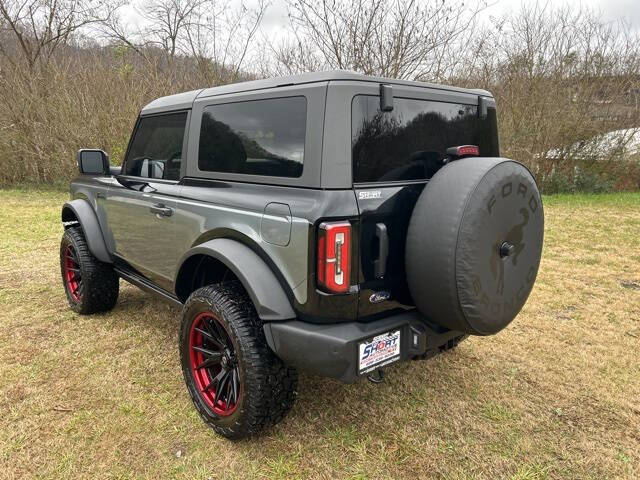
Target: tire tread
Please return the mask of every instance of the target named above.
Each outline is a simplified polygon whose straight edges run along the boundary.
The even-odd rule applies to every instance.
[[[257,433],[280,422],[292,408],[295,400],[298,375],[296,370],[285,365],[268,347],[264,334],[262,321],[258,317],[252,302],[239,282],[234,281],[221,284],[206,286],[194,291],[186,302],[184,308],[185,315],[195,302],[203,302],[209,306],[213,312],[218,312],[231,329],[239,347],[244,364],[245,380],[248,390],[243,393],[248,396],[243,403],[244,409],[240,418],[233,426],[222,425],[220,421],[209,413],[194,396],[199,394],[189,387],[189,391],[200,415],[207,424],[220,435],[233,439],[243,438]],[[191,320],[185,316],[181,330],[181,351],[183,370],[188,387],[190,374],[185,365],[185,351],[183,343]]]
[[[98,260],[90,251],[81,228],[77,227],[70,227],[65,230],[61,241],[60,258],[62,279],[70,306],[75,312],[85,315],[112,310],[116,303],[119,293],[119,277],[111,265]],[[65,281],[64,256],[66,248],[71,243],[78,256],[84,287],[84,291],[80,301],[73,299],[67,290]]]

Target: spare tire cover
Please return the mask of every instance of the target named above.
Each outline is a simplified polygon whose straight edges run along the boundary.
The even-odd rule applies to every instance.
[[[450,329],[477,335],[487,335],[497,333],[513,320],[525,303],[533,287],[540,261],[543,242],[544,218],[541,197],[532,174],[520,163],[502,158],[479,158],[475,157],[454,161],[442,168],[428,183],[416,204],[409,224],[406,248],[406,270],[409,289],[418,310],[431,321]]]

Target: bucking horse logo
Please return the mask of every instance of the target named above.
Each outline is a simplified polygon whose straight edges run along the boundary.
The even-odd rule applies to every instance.
[[[490,265],[493,276],[497,283],[496,293],[503,294],[504,284],[504,262],[510,259],[514,266],[517,265],[518,257],[525,247],[523,240],[523,230],[529,221],[529,211],[525,208],[521,208],[519,211],[523,218],[522,222],[516,225],[507,233],[505,237],[494,244],[493,251],[490,261]],[[514,247],[506,259],[501,256],[501,247],[506,241]]]

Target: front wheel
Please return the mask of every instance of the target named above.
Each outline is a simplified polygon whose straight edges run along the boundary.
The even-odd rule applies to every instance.
[[[260,321],[250,300],[238,282],[208,286],[196,290],[185,303],[180,332],[180,350],[182,369],[188,391],[196,408],[204,421],[220,435],[233,439],[239,439],[259,432],[283,419],[293,405],[297,383],[297,372],[292,368],[285,366],[268,347]]]
[[[65,230],[61,241],[60,252],[60,263],[62,279],[69,304],[73,311],[82,314],[89,314],[111,310],[116,304],[119,292],[119,278],[111,265],[100,261],[93,256],[87,244],[81,228],[73,227]]]

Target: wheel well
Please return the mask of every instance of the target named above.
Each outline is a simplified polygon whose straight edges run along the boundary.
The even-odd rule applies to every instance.
[[[192,292],[201,287],[208,285],[227,281],[238,280],[235,274],[221,261],[205,254],[198,254],[190,257],[185,261],[181,267],[177,277],[175,289],[176,295],[183,304]]]
[[[79,224],[79,221],[73,209],[67,207],[62,209],[62,221],[63,223],[65,228]]]

